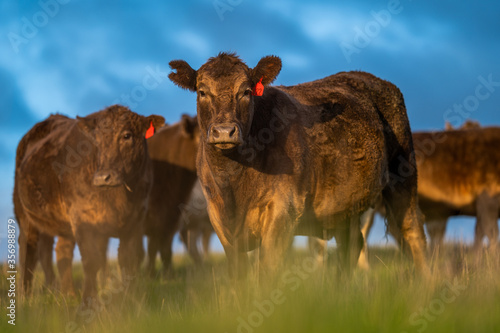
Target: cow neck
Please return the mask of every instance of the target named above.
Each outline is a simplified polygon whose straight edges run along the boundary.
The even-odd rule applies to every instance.
[[[238,160],[238,152],[236,148],[233,152],[227,154],[223,154],[215,148],[207,144],[203,143],[200,150],[201,154],[201,168],[207,168],[204,170],[209,171],[214,181],[221,187],[227,187],[230,183],[236,179],[239,179],[243,170],[243,165]]]

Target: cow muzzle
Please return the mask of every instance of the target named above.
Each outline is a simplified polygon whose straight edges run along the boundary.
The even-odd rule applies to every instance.
[[[221,150],[227,150],[235,148],[243,143],[240,127],[234,123],[222,123],[220,124],[211,126],[208,132],[208,143],[212,145]]]
[[[102,171],[97,171],[94,175],[93,181],[93,185],[96,186],[104,187],[105,186],[112,187],[121,185],[123,182],[121,178],[116,171],[112,170],[100,170]]]

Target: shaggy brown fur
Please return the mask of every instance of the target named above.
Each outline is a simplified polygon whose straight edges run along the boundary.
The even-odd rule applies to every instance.
[[[245,274],[248,259],[245,252],[259,246],[263,273],[275,270],[288,249],[294,233],[326,238],[335,237],[340,251],[341,267],[348,271],[355,265],[363,243],[358,217],[382,196],[400,244],[408,244],[418,269],[427,272],[427,264],[424,256],[425,240],[417,205],[417,172],[405,173],[404,166],[415,167],[411,134],[402,95],[394,85],[363,72],[340,73],[320,80],[290,87],[269,87],[281,69],[281,59],[271,56],[262,58],[252,70],[235,55],[222,53],[195,71],[183,60],[172,61],[170,65],[176,72],[170,74],[170,79],[179,86],[197,92],[197,108],[201,139],[197,160],[198,174],[207,199],[210,219],[227,255],[231,273]],[[266,88],[262,97],[252,96],[252,88],[261,79]]]
[[[143,117],[121,106],[116,105],[83,118],[71,119],[57,114],[35,125],[22,139],[17,149],[14,195],[15,212],[21,228],[20,245],[21,269],[24,287],[29,288],[36,259],[36,250],[39,234],[43,233],[51,237],[58,236],[62,242],[56,248],[59,270],[64,282],[71,283],[71,262],[74,243],[78,244],[82,258],[84,277],[83,302],[97,294],[96,274],[104,266],[108,239],[112,237],[120,238],[118,259],[123,275],[135,276],[143,254],[142,243],[142,223],[145,215],[152,177],[152,171],[144,135],[151,122],[157,127],[163,126],[164,117],[156,116]]]

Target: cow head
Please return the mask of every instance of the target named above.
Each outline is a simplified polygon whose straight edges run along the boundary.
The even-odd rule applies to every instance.
[[[197,144],[199,141],[200,132],[197,120],[197,117],[192,117],[186,114],[182,114],[180,123],[181,129],[181,131],[182,135],[188,138],[193,139]]]
[[[274,56],[268,56],[261,59],[255,68],[250,68],[234,54],[220,53],[217,57],[211,58],[197,70],[192,69],[188,63],[182,60],[176,60],[169,63],[170,67],[176,71],[169,74],[170,79],[179,86],[197,93],[197,107],[198,121],[201,131],[201,140],[223,151],[229,151],[244,143],[250,130],[254,114],[254,99],[259,97],[253,95],[252,93],[257,84],[267,85],[273,82],[281,70],[281,60]]]
[[[94,186],[116,186],[123,185],[130,189],[128,185],[138,180],[141,171],[144,171],[144,167],[148,157],[145,135],[151,125],[157,129],[164,125],[164,118],[156,115],[145,117],[137,114],[122,106],[114,105],[103,110],[92,114],[86,117],[77,117],[79,128],[96,147],[94,159],[95,172],[92,181]]]

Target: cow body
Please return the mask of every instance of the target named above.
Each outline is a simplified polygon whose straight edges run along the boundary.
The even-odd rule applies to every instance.
[[[108,238],[113,237],[120,238],[119,262],[124,274],[134,275],[142,257],[142,224],[146,210],[152,178],[152,170],[148,156],[144,135],[151,122],[160,127],[164,119],[158,116],[142,117],[121,106],[113,106],[84,118],[72,119],[58,115],[52,116],[34,126],[23,138],[19,144],[16,159],[16,174],[14,194],[15,213],[23,230],[20,236],[21,260],[25,286],[29,285],[36,256],[35,250],[39,232],[52,236],[57,236],[67,241],[67,246],[61,246],[61,252],[66,253],[63,276],[71,274],[72,250],[76,241],[80,249],[85,277],[83,296],[85,301],[96,294],[96,273],[104,267]]]
[[[460,215],[477,216],[474,245],[476,249],[480,248],[484,237],[487,237],[491,246],[496,247],[499,233],[497,220],[500,212],[500,155],[497,148],[500,144],[500,127],[485,127],[453,130],[438,133],[430,132],[416,132],[413,136],[417,147],[432,142],[434,149],[426,154],[423,150],[417,156],[417,164],[419,172],[419,190],[420,206],[426,217],[426,223],[434,246],[439,245],[443,240],[447,219],[452,216]]]
[[[361,214],[374,205],[381,194],[399,230],[400,240],[409,244],[418,268],[426,269],[423,252],[425,244],[422,226],[417,210],[416,185],[416,172],[392,182],[390,174],[400,174],[400,158],[414,166],[412,139],[402,96],[396,86],[362,72],[340,73],[321,80],[290,87],[268,87],[281,68],[281,63],[277,57],[264,57],[254,69],[250,69],[234,55],[222,54],[211,59],[196,72],[183,61],[173,61],[170,66],[178,71],[169,77],[180,86],[198,92],[198,119],[201,130],[201,139],[197,162],[198,172],[208,203],[208,210],[212,224],[227,254],[231,272],[244,274],[247,260],[245,252],[259,246],[264,271],[272,271],[288,249],[294,233],[325,238],[335,237],[339,246],[341,266],[348,270],[356,263],[362,243],[359,221]],[[247,92],[258,80],[266,87],[262,96],[252,96]]]

